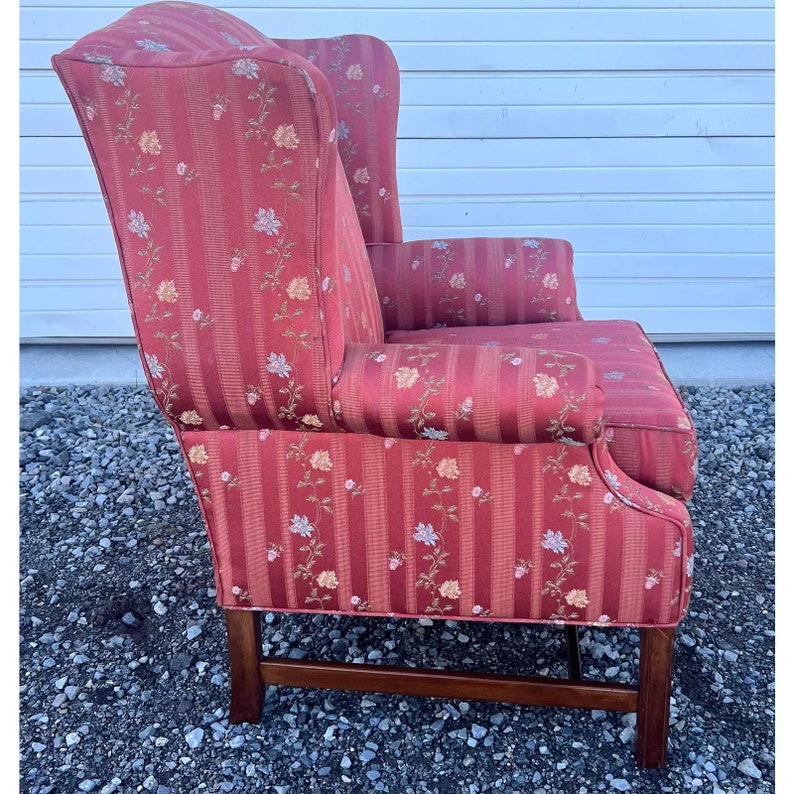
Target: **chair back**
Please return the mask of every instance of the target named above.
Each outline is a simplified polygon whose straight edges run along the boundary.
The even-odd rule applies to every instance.
[[[349,342],[382,342],[383,328],[377,296],[359,223],[338,152],[338,124],[333,93],[322,71],[230,14],[191,2],[158,2],[139,7],[52,58],[53,65],[69,95],[96,169],[116,240],[135,331],[148,381],[160,408],[178,429],[256,428],[336,430],[330,403],[331,384]]]

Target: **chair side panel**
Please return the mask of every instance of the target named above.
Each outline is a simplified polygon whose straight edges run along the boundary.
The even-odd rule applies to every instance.
[[[616,467],[604,445],[503,444],[387,439],[360,434],[238,433],[181,433],[187,456],[200,445],[204,463],[190,463],[191,476],[204,491],[201,500],[219,579],[218,601],[223,607],[414,616],[424,614],[460,619],[485,619],[613,625],[675,625],[685,614],[692,578],[692,526],[684,506],[675,499],[635,483]]]

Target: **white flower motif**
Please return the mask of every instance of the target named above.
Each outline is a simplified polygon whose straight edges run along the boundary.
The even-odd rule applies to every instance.
[[[156,379],[161,379],[165,369],[155,354],[144,353],[147,366],[151,376]]]
[[[427,523],[429,524],[419,523],[416,528],[413,536],[415,540],[429,546],[435,546],[438,537],[434,530],[432,523]]]
[[[604,373],[604,378],[610,380],[621,380],[625,377],[625,373],[621,371],[614,370],[610,371]]]
[[[554,531],[550,529],[546,531],[544,538],[541,542],[541,546],[558,554],[562,554],[568,546],[567,542],[563,537],[560,531]]]
[[[128,227],[129,231],[142,238],[148,238],[148,233],[150,229],[150,225],[146,222],[142,212],[130,211],[128,217]]]
[[[694,568],[694,555],[690,555],[687,559],[686,570],[687,577],[691,578],[693,576]]]
[[[259,73],[259,66],[256,61],[248,58],[236,60],[231,69],[233,74],[237,76],[241,76],[251,80],[258,79]]]
[[[274,208],[265,209],[260,207],[257,212],[255,221],[253,227],[256,231],[266,233],[269,237],[276,234],[281,225],[281,221],[277,220]]]
[[[291,520],[289,529],[292,533],[300,535],[302,537],[309,537],[312,533],[314,529],[307,516],[298,516],[296,513]]]
[[[124,82],[126,75],[125,71],[121,67],[114,65],[108,65],[100,72],[100,79],[113,85],[121,87],[124,86]]]
[[[682,557],[682,539],[679,538],[676,543],[673,553],[674,556],[678,557]]]
[[[166,44],[154,41],[150,39],[145,39],[141,40],[136,40],[136,46],[146,51],[159,52],[170,52],[170,48]]]
[[[619,479],[617,475],[609,470],[605,470],[604,475],[607,481],[612,487],[616,489],[620,487]]]
[[[271,373],[275,374],[282,378],[288,377],[291,371],[291,367],[287,361],[284,354],[278,354],[274,352],[269,353],[268,363],[265,368]]]
[[[345,488],[348,490],[352,490],[354,489],[356,484],[354,480],[348,478],[345,482]]]
[[[555,290],[559,287],[558,281],[558,277],[556,273],[547,273],[544,277],[542,281],[544,287],[551,290]]]

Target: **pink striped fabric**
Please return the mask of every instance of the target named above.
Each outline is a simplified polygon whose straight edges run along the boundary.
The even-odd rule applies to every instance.
[[[389,344],[414,345],[484,345],[508,352],[517,346],[541,350],[569,351],[587,357],[595,366],[599,383],[604,392],[604,417],[606,437],[615,460],[629,476],[650,487],[684,500],[691,498],[694,486],[697,455],[697,446],[694,425],[677,391],[670,381],[652,345],[639,325],[630,321],[615,320],[515,325],[499,327],[443,328],[421,331],[394,331],[387,335]]]
[[[348,345],[345,363],[333,389],[334,409],[340,426],[347,431],[395,437],[530,443],[546,441],[593,443],[602,427],[603,395],[593,363],[583,356],[521,347],[502,348],[468,345]]]
[[[385,42],[371,36],[354,34],[325,39],[277,39],[279,45],[306,58],[325,74],[334,96],[338,118],[338,149],[355,205],[365,243],[401,242],[402,232],[396,173],[396,143],[400,88],[399,70],[392,51]]]
[[[573,446],[562,444],[476,444],[430,440],[399,440],[359,434],[307,434],[279,431],[187,431],[181,435],[192,475],[200,492],[215,561],[219,604],[230,607],[408,616],[423,614],[454,618],[547,621],[611,625],[675,625],[684,614],[691,584],[692,540],[689,518],[681,502],[634,483],[617,468],[604,445]]]
[[[223,12],[179,3],[157,3],[131,11],[118,23],[85,38],[52,60],[70,96],[98,172],[117,242],[134,323],[149,382],[162,410],[177,427],[211,429],[220,427],[317,429],[335,427],[330,411],[331,376],[342,363],[346,342],[382,342],[382,321],[361,232],[339,162],[334,99],[322,74],[312,64],[264,40],[257,45],[249,28]],[[140,39],[141,30],[150,31],[153,38]]]
[[[515,238],[492,238],[444,239],[413,241],[390,245],[371,245],[368,250],[381,303],[385,330],[418,330],[439,326],[472,326],[576,320],[582,319],[577,306],[571,245],[567,241],[540,237]]]
[[[397,98],[396,69],[388,49],[363,36],[296,45],[309,59],[283,48],[225,12],[190,3],[160,2],[138,8],[53,58],[89,146],[115,234],[134,327],[149,385],[176,434],[195,487],[212,548],[219,603],[223,607],[615,625],[674,626],[685,613],[692,577],[692,529],[682,499],[690,492],[696,444],[689,419],[645,336],[636,324],[582,322],[576,304],[570,245],[555,240],[444,240],[373,245],[371,270],[360,223],[371,241],[400,239],[392,151]],[[372,117],[385,125],[382,141],[369,125]]]

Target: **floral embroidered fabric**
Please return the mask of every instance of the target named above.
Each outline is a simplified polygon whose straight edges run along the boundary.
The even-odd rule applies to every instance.
[[[393,156],[398,90],[396,66],[387,47],[365,36],[293,44],[303,55],[282,47],[226,12],[188,2],[159,2],[137,8],[53,58],[90,150],[113,226],[136,335],[149,386],[180,443],[205,521],[213,555],[219,604],[228,608],[326,611],[623,625],[675,625],[684,615],[692,582],[692,528],[682,499],[691,492],[694,437],[688,417],[641,330],[633,323],[584,323],[577,310],[570,244],[555,240],[432,240],[401,244]]]

